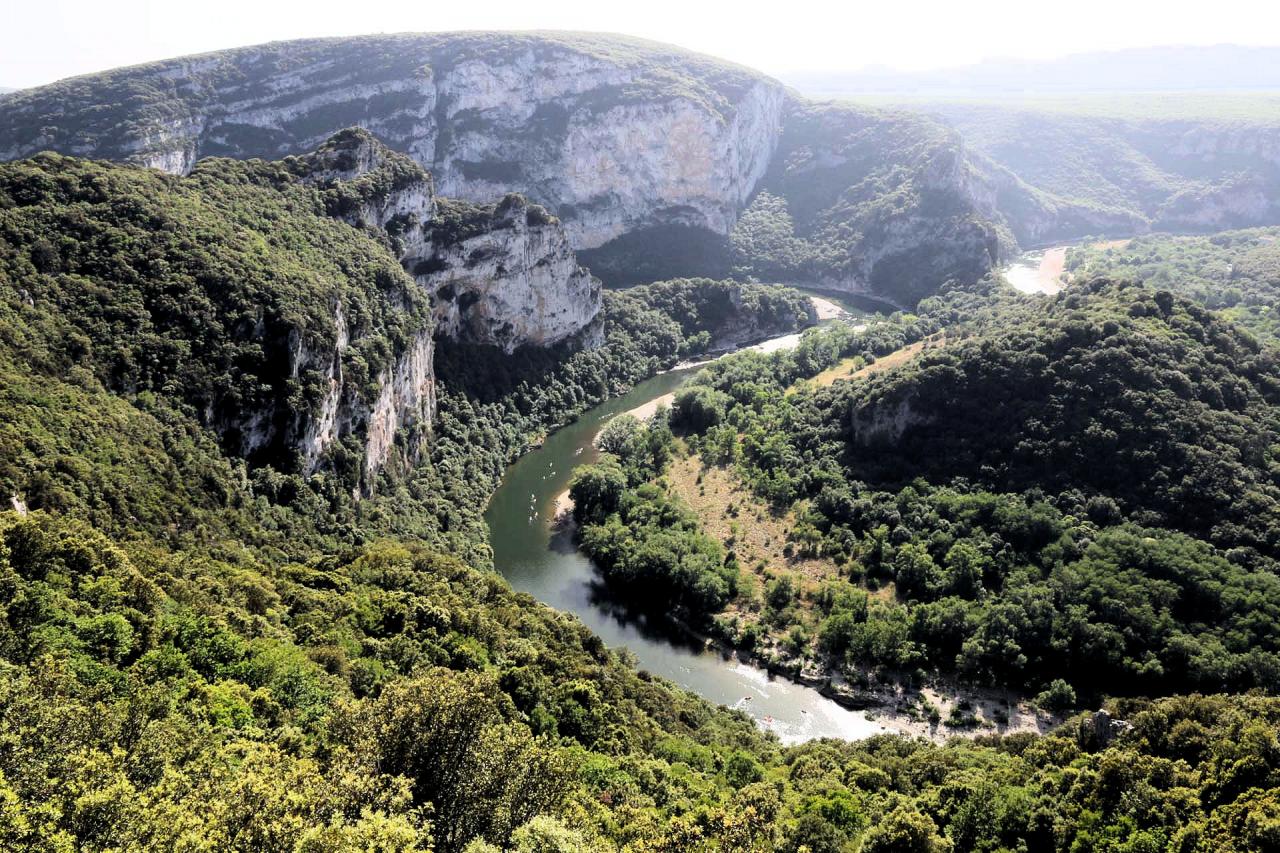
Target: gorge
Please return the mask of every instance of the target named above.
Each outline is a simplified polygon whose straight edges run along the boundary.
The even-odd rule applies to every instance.
[[[0,95],[0,560],[0,849],[448,853],[1031,853],[1211,853],[1271,849],[1280,812],[1280,377],[1274,121],[1261,112],[1215,118],[1189,102],[1103,107],[814,101],[749,68],[626,35],[468,32],[303,39],[170,59]]]

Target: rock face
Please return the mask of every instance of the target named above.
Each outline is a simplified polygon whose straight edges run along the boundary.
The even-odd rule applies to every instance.
[[[592,344],[601,306],[601,283],[580,266],[558,221],[540,207],[513,193],[494,206],[454,202],[440,205],[443,212],[423,229],[430,251],[413,265],[414,276],[434,294],[436,323],[439,332],[455,339],[500,347],[510,354],[520,345],[549,346],[580,335]]]
[[[881,402],[867,409],[853,411],[851,420],[852,436],[855,443],[861,446],[896,443],[909,428],[929,422],[928,418],[915,411],[910,397],[890,402]]]
[[[963,150],[945,152],[950,142],[935,121],[918,116],[844,107],[818,108],[790,96],[781,84],[756,72],[664,45],[616,36],[551,33],[507,34],[460,33],[295,41],[190,57],[84,77],[8,96],[0,105],[0,158],[14,158],[43,148],[142,164],[181,174],[206,155],[277,158],[313,149],[336,130],[362,127],[430,173],[441,196],[492,206],[514,191],[545,207],[559,226],[500,228],[514,243],[504,249],[495,237],[464,250],[419,245],[408,220],[429,221],[424,198],[408,200],[400,209],[344,209],[343,216],[387,228],[407,258],[420,258],[432,277],[424,283],[446,295],[463,284],[482,296],[475,317],[462,317],[463,301],[444,299],[439,317],[443,329],[509,348],[521,340],[555,342],[593,311],[564,301],[591,291],[557,242],[560,229],[574,251],[592,250],[590,264],[617,281],[625,271],[642,271],[633,281],[694,275],[727,276],[728,234],[762,185],[791,202],[799,236],[811,240],[816,263],[798,280],[875,293],[907,306],[951,278],[974,279],[992,267],[1002,241],[991,210],[976,201]],[[478,287],[479,277],[509,270],[539,289],[533,302],[503,286]],[[507,313],[527,309],[544,325],[515,323]],[[491,257],[507,250],[530,258],[514,265]],[[323,169],[337,177],[360,165],[343,162]],[[561,298],[545,286],[549,279],[568,282]]]
[[[809,280],[829,289],[869,293],[901,305],[911,305],[949,279],[973,280],[984,274],[999,258],[1003,234],[994,221],[998,216],[994,189],[974,170],[958,135],[926,117],[850,105],[793,103],[789,106],[779,150],[762,184],[763,191],[786,200],[786,217],[773,217],[787,233],[771,235],[764,258],[753,258],[750,248],[738,252],[749,267],[764,262],[757,275],[787,276],[787,268],[776,269],[779,256],[802,259],[788,262],[795,280]],[[735,250],[752,242],[734,234]]]
[[[290,161],[306,180],[322,188],[329,211],[355,225],[384,232],[404,266],[433,298],[437,334],[470,343],[498,346],[510,353],[522,345],[549,346],[574,338],[590,345],[601,306],[600,283],[579,265],[559,220],[514,193],[495,204],[484,205],[436,196],[429,176],[413,161],[384,147],[365,130],[349,129],[336,135],[311,155]]]
[[[446,295],[466,286],[480,299],[469,318],[462,299],[442,300],[441,328],[503,347],[560,340],[593,311],[566,301],[592,293],[557,237],[614,284],[696,275],[722,277],[736,272],[868,293],[908,307],[949,280],[973,281],[1018,247],[1104,234],[1129,235],[1154,229],[1201,230],[1280,222],[1280,130],[1263,121],[1238,123],[1057,114],[1003,106],[938,103],[926,114],[803,101],[760,73],[671,47],[621,36],[561,33],[456,33],[394,35],[284,42],[178,59],[82,77],[6,95],[0,102],[0,160],[46,150],[137,163],[183,174],[202,156],[279,158],[312,150],[341,128],[362,127],[434,177],[412,194],[404,187],[385,208],[344,208],[343,217],[386,230],[403,257],[434,271],[422,283]],[[547,228],[512,218],[498,230],[513,241],[505,248],[496,236],[465,248],[425,244],[435,192],[493,210],[513,191],[548,209]],[[781,256],[739,258],[735,224],[763,195],[785,200]],[[320,168],[332,180],[369,170],[367,163],[343,162]],[[479,279],[512,272],[511,287]],[[532,312],[535,322],[516,323],[515,312]]]
[[[350,435],[361,436],[364,449],[363,475],[367,484],[389,460],[397,431],[409,430],[416,438],[407,449],[410,462],[418,462],[427,430],[434,417],[436,406],[433,364],[434,342],[429,329],[416,331],[408,344],[396,357],[394,365],[377,376],[377,395],[371,400],[363,398],[359,388],[344,374],[343,361],[350,345],[347,321],[340,310],[335,313],[336,345],[330,350],[312,351],[299,344],[290,366],[295,376],[306,370],[318,370],[323,376],[323,397],[314,412],[299,413],[286,440],[302,454],[305,471],[312,472],[320,467],[326,451],[338,441]],[[246,434],[248,445],[241,452],[250,456],[260,443],[265,445],[275,438],[269,431],[251,428]]]
[[[523,341],[555,343],[594,312],[566,301],[592,292],[558,243],[557,231],[601,275],[616,283],[698,275],[719,278],[744,269],[758,277],[866,292],[908,307],[949,280],[975,280],[1018,244],[1130,220],[1048,191],[992,152],[988,169],[962,137],[924,114],[802,101],[766,75],[671,47],[619,36],[554,33],[457,33],[396,35],[286,42],[189,57],[79,78],[13,94],[0,101],[0,158],[15,158],[43,148],[185,172],[204,156],[281,158],[314,149],[342,127],[361,127],[434,177],[413,198],[404,188],[388,208],[351,206],[340,215],[387,231],[404,257],[427,271],[423,284],[446,296],[464,285],[481,297],[469,319],[463,299],[441,301],[440,328],[510,349]],[[434,194],[494,208],[513,191],[546,208],[556,225],[499,228],[515,242],[504,248],[496,236],[466,248],[425,244]],[[729,243],[735,224],[763,190],[786,201],[803,262],[764,271],[734,262]],[[540,296],[532,301],[498,282],[479,287],[481,277],[512,271]],[[345,162],[316,167],[322,181],[369,172],[370,163]],[[1207,203],[1225,217],[1253,202],[1234,197]],[[1200,138],[1181,143],[1198,157],[1212,146]],[[531,311],[537,322],[515,323],[514,311]],[[502,252],[529,257],[517,263],[495,260]],[[1232,144],[1266,148],[1259,140]],[[566,283],[560,296],[549,280]]]
[[[1118,738],[1127,734],[1133,730],[1133,725],[1127,721],[1113,718],[1111,714],[1104,709],[1100,709],[1082,721],[1079,731],[1081,742],[1090,748],[1097,749],[1106,748]]]
[[[513,190],[521,191],[562,219],[573,248],[593,248],[635,227],[671,223],[695,225],[725,234],[769,163],[777,137],[784,94],[781,84],[754,72],[661,45],[623,37],[561,34],[450,34],[385,36],[289,42],[179,59],[75,79],[9,96],[0,106],[0,159],[15,159],[43,149],[134,162],[181,174],[203,155],[276,158],[315,149],[329,135],[347,126],[361,126],[432,173],[442,194],[478,202],[494,202]]]

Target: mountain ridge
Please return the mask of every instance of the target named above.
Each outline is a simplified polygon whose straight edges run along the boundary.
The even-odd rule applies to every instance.
[[[562,221],[572,249],[620,254],[616,269],[634,269],[671,230],[689,240],[694,257],[720,253],[741,212],[776,170],[784,123],[805,106],[780,83],[756,71],[657,43],[603,35],[465,33],[377,36],[273,43],[88,75],[20,93],[0,104],[0,159],[13,159],[47,148],[78,156],[122,160],[181,173],[207,155],[277,158],[309,150],[343,127],[359,125],[430,172],[440,194],[476,203],[493,204],[510,192],[520,192]],[[895,255],[920,247],[923,257],[957,256],[955,261],[915,271],[901,302],[937,288],[953,269],[970,278],[996,263],[988,240],[953,240],[952,208],[989,219],[963,180],[928,178],[910,145],[886,131],[891,146],[872,171],[845,170],[850,191],[864,200],[880,192],[895,163],[913,184],[927,183],[949,203],[930,210],[912,192],[901,195],[902,213],[915,224],[897,229]],[[814,282],[854,290],[883,290],[887,271],[876,274],[880,251],[858,239],[844,241],[848,258],[832,256],[811,274]],[[728,274],[728,265],[703,269],[672,268],[652,277]],[[860,110],[842,118],[852,135],[869,122]],[[907,119],[887,112],[874,120],[885,129]],[[590,262],[607,279],[608,262]]]

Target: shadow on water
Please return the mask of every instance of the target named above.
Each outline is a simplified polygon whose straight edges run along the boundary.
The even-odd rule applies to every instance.
[[[685,627],[661,613],[657,613],[634,606],[624,598],[614,592],[594,574],[585,581],[586,602],[592,607],[611,618],[620,628],[634,630],[647,641],[663,642],[690,652],[704,651],[705,643]],[[553,528],[547,547],[551,553],[565,557],[579,554],[573,529],[570,525]]]

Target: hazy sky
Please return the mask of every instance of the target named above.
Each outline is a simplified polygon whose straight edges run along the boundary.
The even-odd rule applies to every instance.
[[[775,73],[803,70],[851,70],[874,64],[914,71],[968,63],[991,57],[1046,58],[1086,51],[1169,44],[1273,44],[1280,41],[1280,4],[1259,0],[1163,0],[1073,0],[1054,4],[1025,0],[953,0],[947,3],[894,0],[827,2],[788,0],[717,2],[686,0],[313,0],[305,3],[264,0],[4,0],[0,10],[0,86],[31,86],[73,75],[189,53],[291,38],[367,33],[467,29],[577,29],[621,32],[671,42]]]

